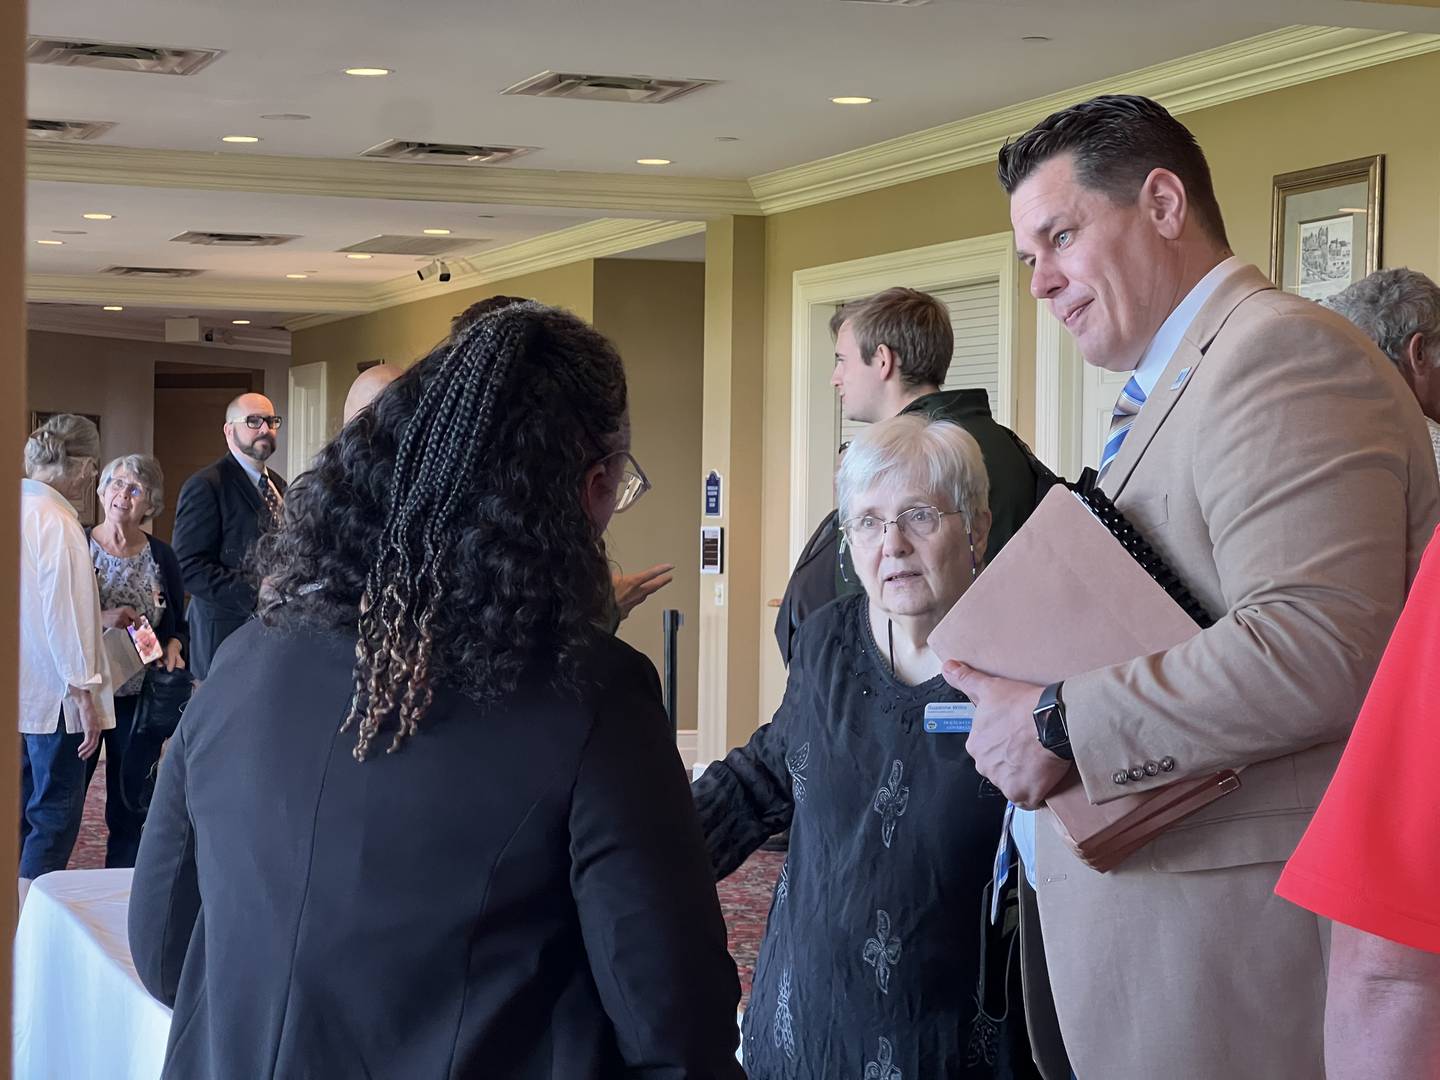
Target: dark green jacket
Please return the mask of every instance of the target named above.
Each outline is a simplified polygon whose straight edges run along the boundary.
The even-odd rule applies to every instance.
[[[919,413],[957,423],[977,440],[989,478],[992,522],[986,559],[995,555],[1033,511],[1043,480],[1036,463],[1016,434],[992,419],[986,390],[978,388],[935,392],[916,399],[900,414]],[[775,633],[784,661],[789,663],[794,633],[809,614],[839,596],[861,591],[847,554],[840,554],[837,512],[832,511],[812,534],[796,564],[778,612]]]

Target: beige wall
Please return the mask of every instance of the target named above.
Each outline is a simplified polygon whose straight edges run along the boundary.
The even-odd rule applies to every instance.
[[[283,415],[287,405],[289,358],[280,354],[36,331],[28,333],[28,410],[76,412],[101,415],[102,456],[106,462],[121,454],[153,451],[154,371],[156,361],[265,370],[266,393]],[[282,428],[278,440],[276,463],[285,462],[285,433]],[[215,430],[215,458],[224,452],[223,434]],[[171,499],[178,493],[178,480],[170,479]]]
[[[338,432],[345,396],[357,373],[356,363],[377,359],[405,368],[422,357],[449,334],[451,319],[474,302],[495,295],[516,295],[570,310],[587,321],[593,318],[594,264],[587,260],[466,290],[452,292],[299,331],[292,335],[292,362],[296,365],[314,362],[327,363],[327,431]]]
[[[704,347],[704,265],[697,263],[612,259],[595,262],[593,324],[614,342],[625,362],[629,392],[633,452],[655,488],[631,510],[614,518],[606,538],[610,556],[627,574],[665,561],[676,565],[675,580],[623,622],[619,636],[648,655],[663,676],[662,609],[675,608],[684,613],[685,623],[679,634],[679,720],[682,728],[695,728],[697,716],[698,619],[701,583],[698,567],[698,525],[701,497],[701,439]]]

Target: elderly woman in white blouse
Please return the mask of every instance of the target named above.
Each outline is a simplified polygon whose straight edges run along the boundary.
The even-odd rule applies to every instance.
[[[113,709],[102,642],[102,620],[97,586],[87,540],[73,505],[95,484],[100,447],[97,428],[88,419],[59,413],[30,435],[24,450],[26,478],[21,483],[21,655],[18,727],[22,735],[22,792],[20,882],[22,900],[31,879],[66,866],[78,832],[85,798],[86,761],[98,748],[102,730],[114,726]]]

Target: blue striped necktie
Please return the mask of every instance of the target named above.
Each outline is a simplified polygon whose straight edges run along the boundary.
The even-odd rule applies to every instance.
[[[1123,388],[1112,414],[1112,419],[1103,449],[1098,477],[1103,479],[1109,466],[1118,453],[1136,417],[1147,399],[1147,395],[1133,375]]]

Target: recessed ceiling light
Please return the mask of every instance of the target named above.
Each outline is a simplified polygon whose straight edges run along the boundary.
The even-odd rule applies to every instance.
[[[291,113],[277,113],[273,114],[261,114],[260,119],[267,120],[303,121],[311,119],[310,114]]]
[[[393,70],[381,67],[353,67],[344,69],[344,73],[351,76],[364,77],[377,77],[389,75]]]
[[[237,319],[232,321],[232,325],[241,326],[246,326],[251,324],[251,321],[247,319]]]
[[[447,228],[426,228],[422,230],[424,235],[437,236],[446,236],[451,234],[451,230]]]
[[[244,135],[228,135],[221,137],[221,142],[236,144],[252,144],[261,141],[259,137]]]
[[[119,312],[124,310],[123,306],[117,305],[105,305],[102,310],[109,312]]]
[[[86,220],[97,221],[107,221],[113,219],[113,215],[108,213],[96,212],[82,213],[82,218]]]
[[[60,246],[64,244],[64,241],[51,239],[41,239],[36,241],[37,244],[47,246]]]
[[[289,273],[284,276],[288,279],[306,279],[310,275],[303,273]]]
[[[861,96],[839,96],[830,98],[832,103],[840,105],[863,105],[872,103],[874,99],[869,97]]]
[[[636,164],[648,166],[664,166],[672,164],[671,159],[657,158],[644,158],[636,159]]]
[[[346,257],[353,260],[368,260],[374,257],[370,254],[366,253],[348,253]]]

